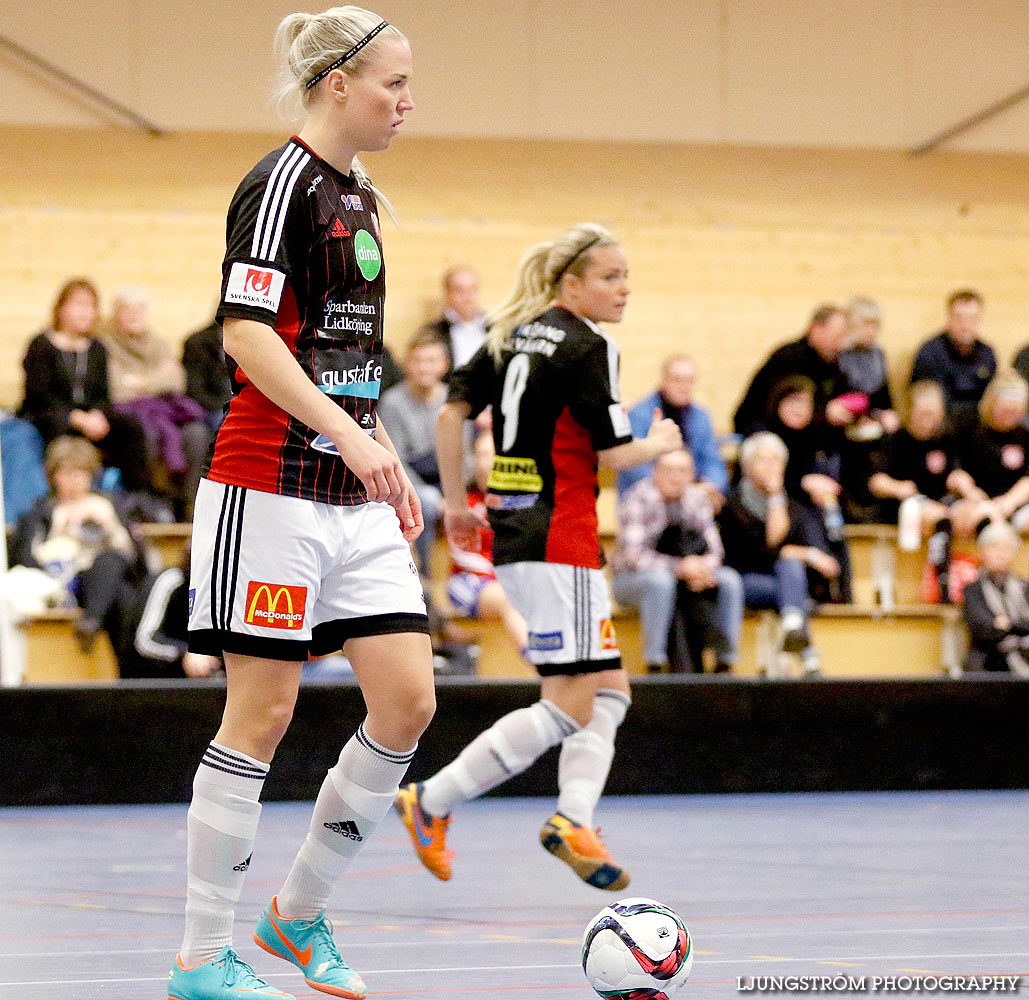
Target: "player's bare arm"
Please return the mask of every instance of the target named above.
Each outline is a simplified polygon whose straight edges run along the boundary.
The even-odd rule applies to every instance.
[[[449,401],[442,407],[437,417],[437,453],[441,485],[445,500],[444,523],[447,536],[461,549],[479,551],[479,527],[485,524],[485,520],[466,505],[463,465],[463,423],[470,415],[471,409],[468,403],[463,401]]]

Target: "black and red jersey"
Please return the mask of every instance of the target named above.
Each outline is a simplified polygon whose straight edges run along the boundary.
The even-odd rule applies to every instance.
[[[449,399],[468,402],[472,417],[491,404],[496,455],[489,480],[486,503],[493,532],[493,560],[496,566],[514,562],[543,561],[598,569],[602,562],[596,511],[598,452],[633,440],[630,425],[620,400],[618,347],[597,327],[558,305],[514,331],[497,364],[484,345],[466,365],[454,372],[449,383]]]
[[[382,337],[385,273],[375,198],[369,187],[331,167],[295,136],[283,146],[267,155],[248,173],[233,196],[228,213],[219,320],[232,317],[259,321],[273,327],[310,379],[350,415],[367,433],[374,434],[382,370]],[[339,505],[366,503],[364,487],[343,461],[333,443],[273,403],[251,383],[231,358],[227,358],[233,394],[205,473],[213,481]]]

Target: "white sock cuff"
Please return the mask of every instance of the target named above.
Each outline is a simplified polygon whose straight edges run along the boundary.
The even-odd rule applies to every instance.
[[[387,791],[375,791],[367,789],[352,779],[346,772],[345,763],[341,763],[328,770],[328,776],[337,794],[347,807],[366,819],[377,824],[387,815],[394,801],[399,785],[399,781]]]
[[[631,696],[619,690],[602,688],[597,690],[594,700],[594,712],[601,712],[611,720],[616,728],[621,725],[631,704]]]
[[[549,699],[541,699],[529,709],[537,711],[536,719],[544,719],[545,732],[552,737],[550,745],[555,745],[582,728],[576,720],[565,712]],[[541,717],[540,712],[546,715]]]
[[[395,792],[408,768],[418,746],[402,751],[393,750],[383,746],[369,737],[362,722],[353,736],[342,749],[337,766],[350,780],[372,792]]]

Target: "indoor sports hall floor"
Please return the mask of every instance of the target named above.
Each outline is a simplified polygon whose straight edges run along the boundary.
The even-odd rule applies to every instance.
[[[692,932],[697,959],[683,998],[738,997],[737,977],[788,975],[1029,974],[1029,791],[1002,792],[709,796],[606,799],[598,817],[613,853],[632,862],[633,884],[625,894],[651,895],[679,909]],[[343,955],[364,974],[373,996],[396,998],[590,998],[577,958],[582,927],[608,896],[584,885],[538,846],[537,831],[553,805],[541,799],[493,799],[465,805],[451,828],[457,855],[455,878],[440,884],[417,865],[400,825],[392,813],[335,894],[330,909]],[[164,979],[180,939],[185,805],[160,806],[9,808],[0,811],[0,1000],[164,1000]],[[260,836],[238,915],[238,950],[272,983],[303,998],[317,997],[290,966],[262,953],[248,940],[259,910],[277,887],[307,825],[308,804],[271,803],[264,806]]]

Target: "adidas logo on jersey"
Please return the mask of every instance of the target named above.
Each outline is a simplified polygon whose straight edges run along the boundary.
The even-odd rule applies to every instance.
[[[337,218],[335,221],[331,231],[331,236],[334,238],[343,238],[350,237],[352,234],[348,228],[342,224],[341,220]]]
[[[249,868],[252,857],[252,852],[251,855],[247,857],[247,859],[241,863],[237,865],[233,866],[233,871],[242,872],[247,872]]]
[[[348,820],[341,822],[328,822],[323,824],[324,828],[337,833],[349,839],[359,842],[363,841],[363,837],[360,833],[356,825],[353,821]]]

